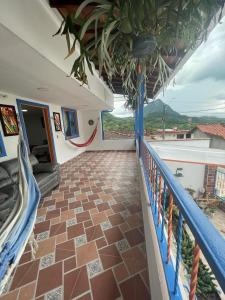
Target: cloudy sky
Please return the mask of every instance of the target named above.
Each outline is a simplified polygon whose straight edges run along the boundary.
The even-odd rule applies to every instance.
[[[165,90],[163,95],[162,93],[158,95],[160,99],[171,106],[175,110],[181,113],[193,116],[208,115],[213,115],[219,117],[225,118],[225,18],[222,19],[222,24],[218,24],[210,34],[207,41],[200,46],[177,74],[175,78],[175,84],[171,83]],[[129,111],[124,109],[124,101],[122,96],[115,95],[115,105],[114,114],[119,117],[126,117],[133,114]]]

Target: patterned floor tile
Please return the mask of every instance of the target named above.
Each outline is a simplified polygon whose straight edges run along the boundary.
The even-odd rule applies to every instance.
[[[100,260],[98,259],[94,261],[91,261],[91,262],[87,264],[87,269],[89,278],[91,278],[95,276],[101,272],[103,271],[102,265]]]
[[[40,261],[40,269],[43,269],[50,266],[51,265],[55,262],[55,257],[54,253],[51,253],[47,255],[42,257]]]
[[[78,247],[79,247],[87,243],[87,238],[85,234],[77,237],[75,237],[74,241],[75,239],[75,246]]]
[[[35,234],[38,240],[38,249],[35,262],[31,260],[31,253],[28,246],[12,279],[10,290],[6,295],[11,299],[21,300],[26,299],[26,295],[30,295],[28,299],[45,300],[73,299],[78,300],[118,300],[135,299],[133,287],[136,283],[141,299],[150,299],[148,292],[149,283],[146,256],[143,250],[145,246],[138,180],[138,175],[135,153],[123,151],[113,151],[105,152],[86,152],[60,166],[61,170],[61,184],[39,203],[35,228]]]

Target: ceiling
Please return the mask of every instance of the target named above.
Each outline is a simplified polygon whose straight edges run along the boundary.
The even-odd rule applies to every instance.
[[[64,105],[78,109],[90,109],[100,110],[105,108],[96,96],[86,89],[80,86],[80,84],[73,78],[68,77],[66,73],[59,68],[14,34],[3,26],[0,24],[0,39],[1,43],[0,62],[0,91],[18,95],[22,97],[48,102],[60,105]]]

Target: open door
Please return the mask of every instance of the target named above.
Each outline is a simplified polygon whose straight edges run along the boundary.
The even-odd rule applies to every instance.
[[[52,162],[56,160],[55,153],[53,138],[52,134],[51,125],[49,114],[49,110],[48,106],[25,101],[21,101],[18,105],[21,123],[24,135],[26,139],[30,153],[32,153],[37,158],[39,162]]]

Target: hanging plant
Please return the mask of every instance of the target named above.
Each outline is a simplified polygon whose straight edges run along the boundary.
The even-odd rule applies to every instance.
[[[135,110],[138,89],[137,82],[137,65],[141,66],[141,71],[146,81],[156,75],[154,89],[163,86],[170,75],[171,71],[170,67],[166,64],[166,57],[177,56],[179,51],[185,51],[196,46],[196,44],[202,42],[207,36],[207,30],[211,21],[215,16],[218,10],[223,8],[224,0],[209,0],[205,1],[195,0],[160,0],[114,0],[110,1],[106,0],[86,0],[81,3],[77,10],[67,16],[56,34],[61,34],[66,36],[69,57],[75,50],[76,42],[80,47],[80,55],[75,59],[71,72],[73,76],[83,83],[87,83],[86,66],[93,75],[92,62],[99,70],[99,75],[105,74],[111,87],[113,90],[112,81],[113,77],[121,77],[124,94],[127,98],[127,106]],[[88,15],[85,9],[92,4],[93,9],[89,9]],[[70,43],[71,37],[73,38],[73,44]],[[75,29],[79,26],[79,30]]]

